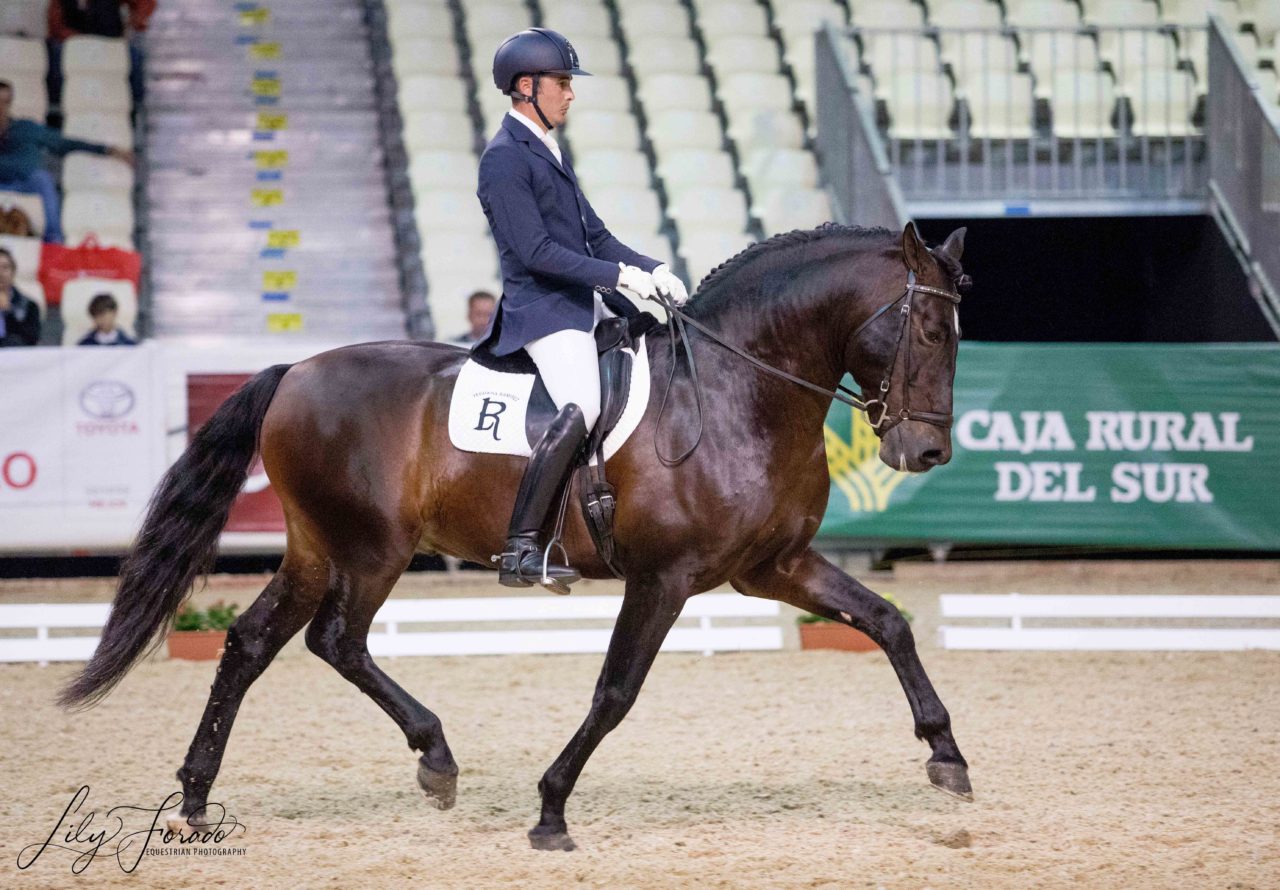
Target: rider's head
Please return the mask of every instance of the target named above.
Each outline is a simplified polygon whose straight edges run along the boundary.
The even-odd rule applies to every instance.
[[[576,51],[564,36],[550,29],[532,28],[515,34],[502,43],[495,55],[493,65],[494,83],[500,91],[512,97],[514,108],[538,121],[548,130],[564,124],[573,95],[571,81],[574,75],[589,76],[588,72],[581,70]]]

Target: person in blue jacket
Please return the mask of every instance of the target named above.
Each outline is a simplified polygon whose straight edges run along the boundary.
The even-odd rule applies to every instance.
[[[534,362],[559,413],[535,447],[518,491],[504,551],[499,558],[500,582],[508,586],[529,586],[542,578],[544,559],[538,535],[572,468],[574,456],[598,418],[600,410],[600,380],[593,332],[597,320],[610,315],[633,316],[639,312],[619,290],[650,300],[659,292],[681,305],[689,298],[684,285],[665,264],[630,249],[615,239],[592,208],[550,131],[565,123],[573,98],[572,77],[590,75],[580,68],[576,51],[564,36],[550,29],[532,28],[513,35],[498,47],[492,68],[496,87],[512,99],[512,107],[483,153],[479,167],[478,196],[499,249],[504,292],[482,343],[498,356],[524,349]],[[572,568],[547,562],[546,576],[565,585],[580,577]]]

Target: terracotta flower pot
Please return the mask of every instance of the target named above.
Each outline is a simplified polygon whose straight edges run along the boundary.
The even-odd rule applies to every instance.
[[[812,622],[799,625],[801,649],[829,649],[845,651],[876,651],[879,647],[872,639],[860,631],[846,625],[832,622]]]
[[[170,658],[190,660],[215,660],[219,658],[225,645],[226,631],[206,630],[208,631],[172,631],[167,638],[168,653]]]

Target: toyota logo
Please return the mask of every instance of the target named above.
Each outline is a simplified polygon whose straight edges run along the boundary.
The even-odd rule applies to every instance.
[[[135,396],[133,390],[123,382],[106,380],[92,382],[81,391],[79,401],[81,408],[87,415],[102,420],[110,420],[122,417],[130,412],[135,404]]]

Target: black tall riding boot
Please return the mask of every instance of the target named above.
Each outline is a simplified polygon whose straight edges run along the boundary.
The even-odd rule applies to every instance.
[[[589,434],[581,410],[576,404],[569,403],[559,412],[533,450],[517,494],[505,549],[499,559],[500,583],[506,586],[527,587],[543,579],[543,551],[538,542],[539,533],[554,506],[558,504],[561,491],[572,468],[575,455]],[[548,562],[546,576],[564,586],[579,580],[580,575],[572,568]]]

